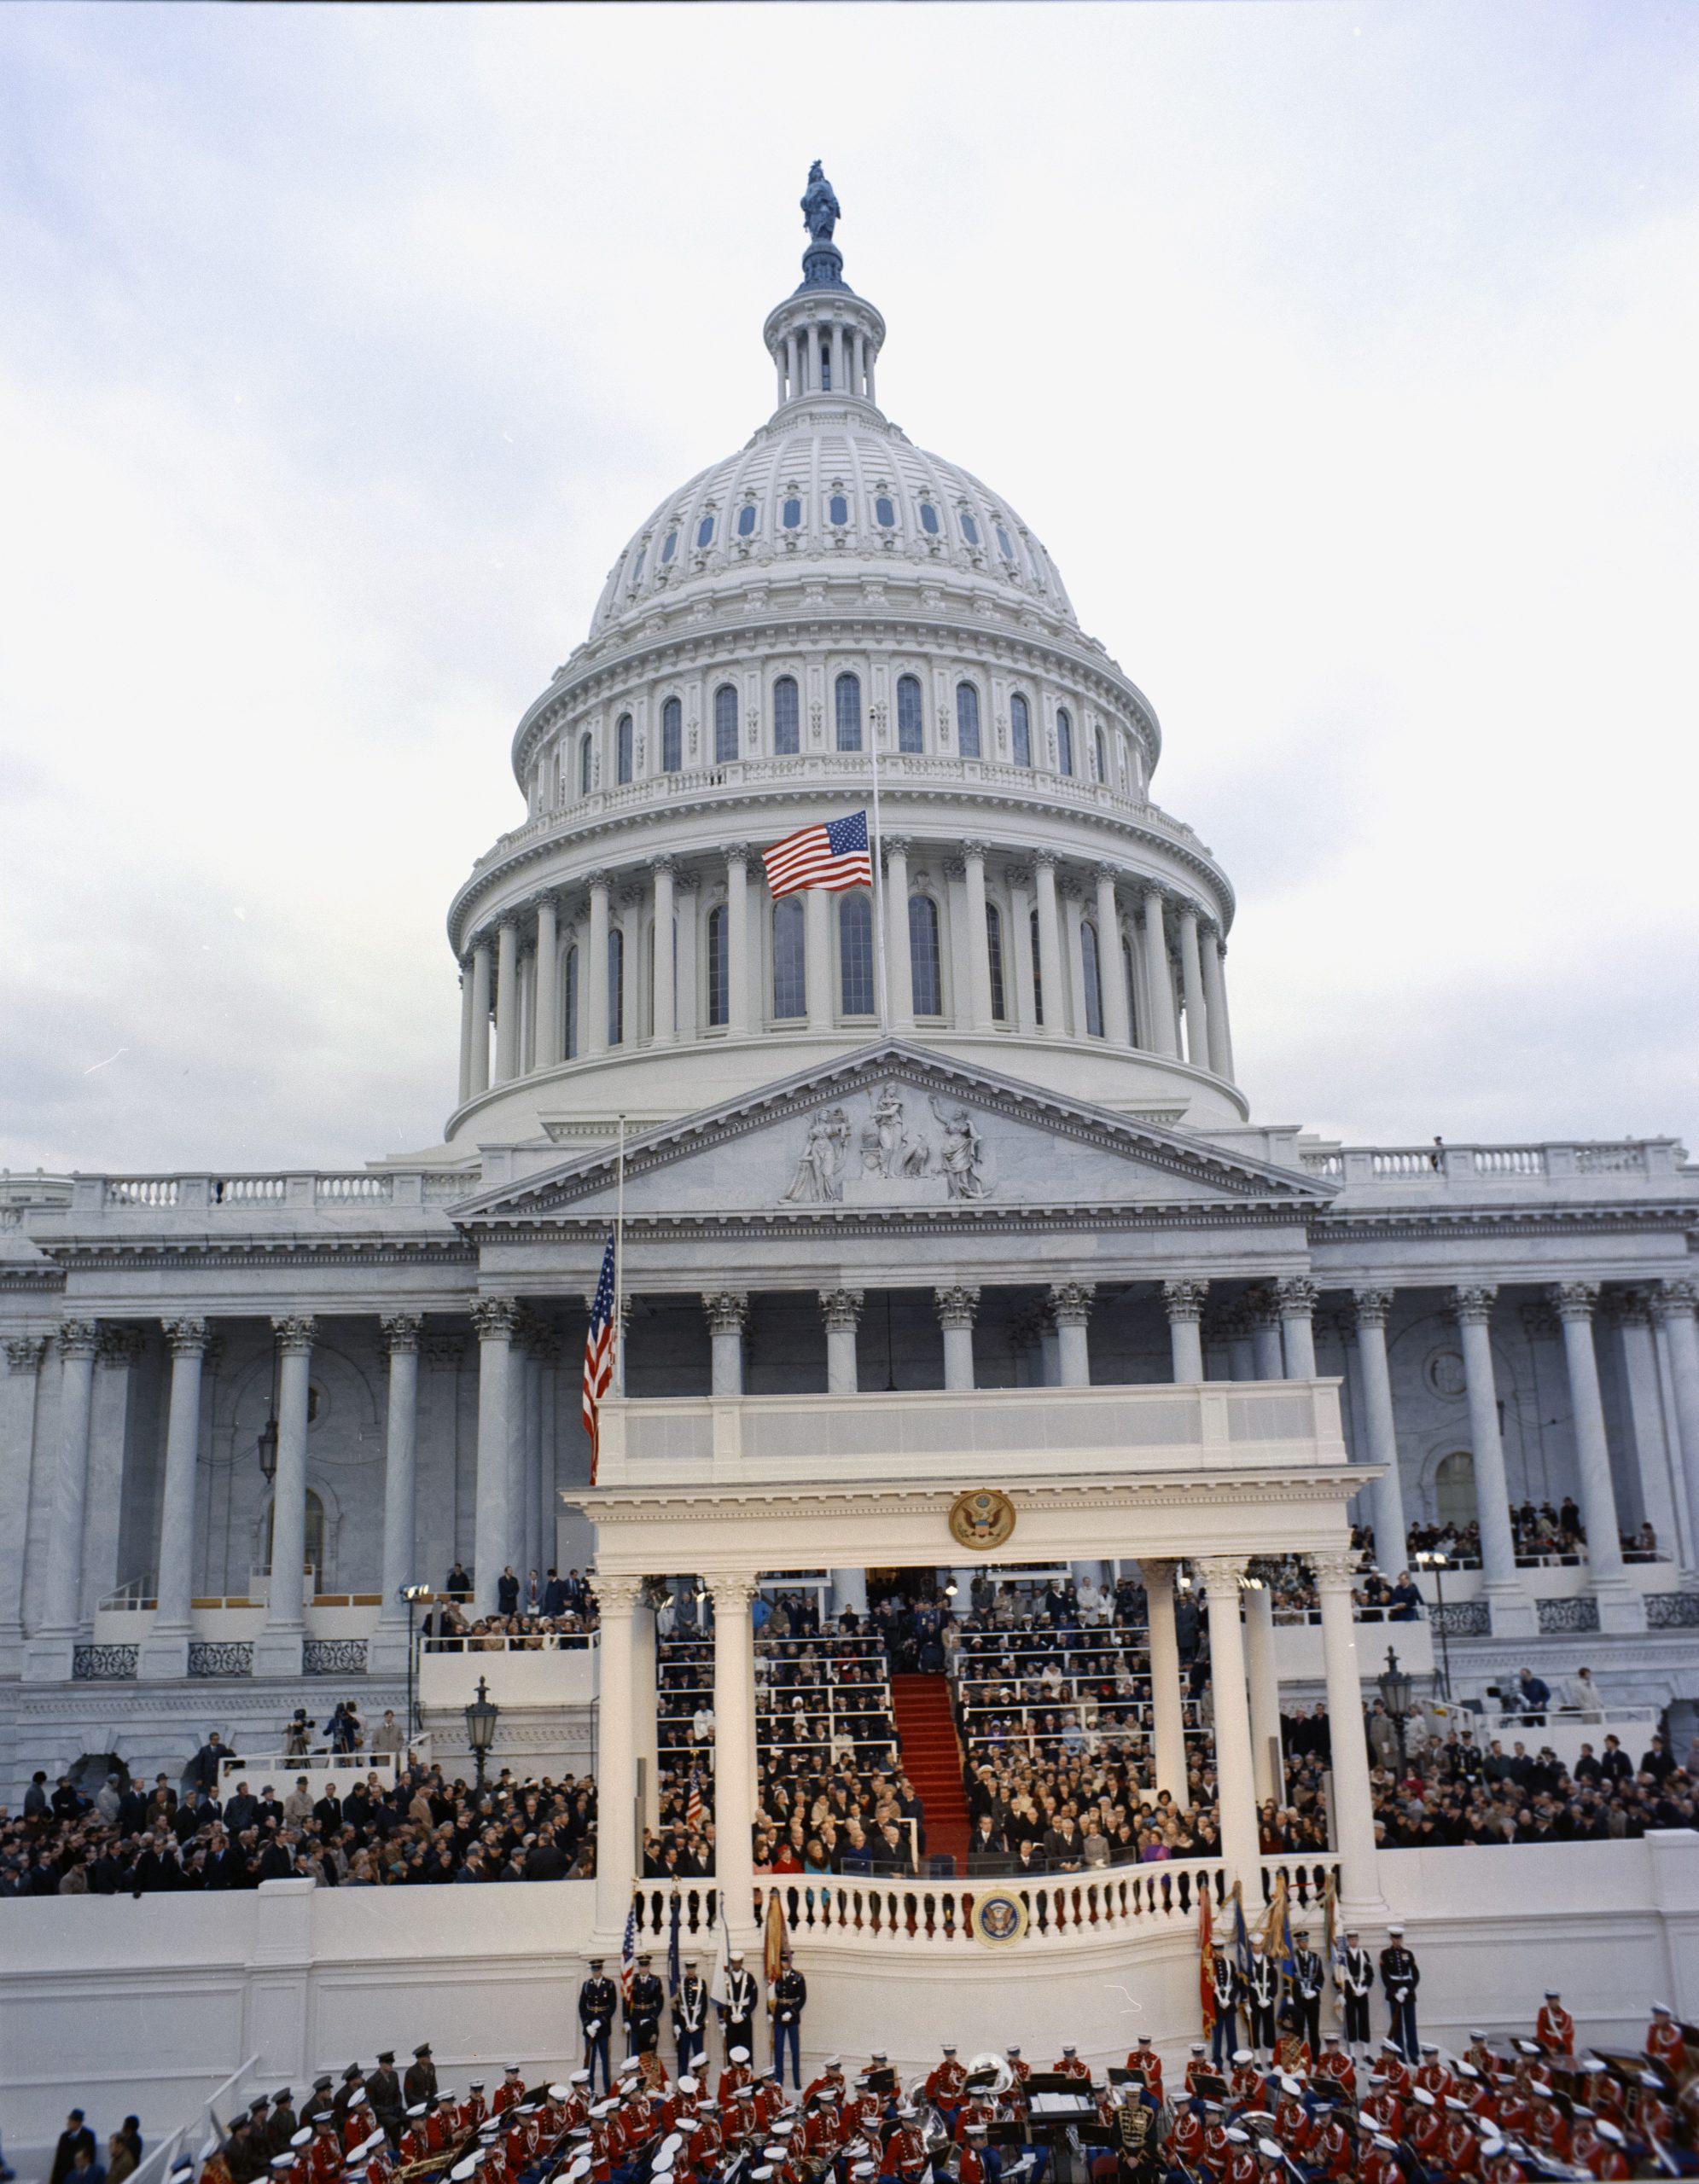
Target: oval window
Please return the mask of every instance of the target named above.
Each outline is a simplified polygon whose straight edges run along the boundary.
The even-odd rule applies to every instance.
[[[670,562],[675,554],[678,535],[676,530],[669,532],[664,541],[660,561],[664,564]]]
[[[756,526],[757,511],[753,504],[748,504],[741,510],[738,516],[737,529],[740,536],[748,537],[753,534]]]
[[[963,511],[960,520],[963,534],[967,543],[977,548],[980,543],[980,534],[975,520],[970,513]]]
[[[631,583],[635,584],[640,580],[643,574],[646,556],[646,548],[640,548],[632,567],[631,577]]]
[[[940,528],[939,516],[935,507],[928,502],[922,502],[920,506],[919,514],[922,529],[930,535],[937,535]]]
[[[709,545],[713,537],[715,519],[710,514],[704,517],[699,524],[696,535],[696,543],[698,549],[704,549]]]
[[[1015,557],[1013,546],[1005,530],[1000,525],[996,527],[996,534],[1000,550],[1004,559],[1012,562]]]
[[[876,520],[882,527],[892,528],[896,521],[893,504],[888,497],[880,497],[875,501]]]
[[[848,520],[848,506],[847,497],[841,494],[835,494],[830,498],[829,504],[829,520],[832,524],[840,526],[846,525]]]
[[[785,528],[792,530],[800,527],[802,519],[802,505],[800,499],[793,497],[784,501],[783,510],[783,522]]]

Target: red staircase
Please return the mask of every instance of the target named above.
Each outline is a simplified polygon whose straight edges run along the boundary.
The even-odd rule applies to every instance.
[[[911,1674],[892,1676],[893,1708],[903,1766],[924,1807],[928,1856],[946,1852],[955,1856],[957,1875],[964,1874],[971,1830],[962,1778],[962,1756],[951,1714],[946,1679],[941,1675]]]

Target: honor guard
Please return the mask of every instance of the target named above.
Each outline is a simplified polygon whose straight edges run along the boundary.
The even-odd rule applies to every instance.
[[[652,1959],[648,1954],[637,1957],[637,1968],[631,1980],[626,2013],[627,2055],[640,2055],[653,2052],[658,2046],[660,2020],[666,2004],[663,1984],[652,1970]]]
[[[697,1962],[693,1960],[687,1964],[672,2005],[672,2021],[677,2047],[678,2074],[681,2077],[690,2071],[695,2058],[704,2045],[710,1997],[706,1982],[702,1979]]]
[[[591,2074],[591,2087],[593,2094],[596,2065],[600,2063],[604,2098],[611,2093],[609,2047],[612,2023],[620,2000],[614,1982],[605,1975],[603,1958],[590,1958],[587,1975],[580,1986],[578,2000],[578,2014],[584,2041],[584,2061]]]
[[[737,2047],[746,2051],[745,2061],[753,2051],[753,2021],[759,1997],[754,1977],[746,1969],[742,1951],[731,1953],[726,1980],[726,2000],[720,2007],[728,2055]]]
[[[1295,1945],[1290,1980],[1290,1999],[1303,2038],[1306,2041],[1312,2058],[1320,2053],[1321,2042],[1319,2017],[1325,1970],[1321,1956],[1311,1947],[1308,1930],[1300,1928],[1294,1934]]]
[[[1276,2016],[1280,1996],[1280,1972],[1259,1942],[1253,1941],[1245,1986],[1245,2000],[1250,2022],[1250,2044],[1260,2056],[1271,2055],[1276,2038]]]
[[[1213,2008],[1212,2057],[1219,2072],[1225,2076],[1238,2045],[1238,2013],[1242,1997],[1241,1978],[1230,1953],[1224,1949],[1214,1952],[1211,1973],[1211,1998]]]
[[[773,2021],[773,2059],[775,2076],[783,2085],[785,2054],[788,2048],[793,2088],[800,2090],[800,2031],[801,2014],[808,1996],[805,1976],[794,1967],[789,1950],[783,1953],[782,1967],[770,1996]]]
[[[374,2115],[393,2147],[398,2137],[405,2103],[400,2077],[395,2067],[395,2051],[386,2050],[378,2054],[377,2066],[369,2080],[367,2087]]]
[[[1419,2044],[1417,2025],[1416,1996],[1421,1974],[1413,1954],[1405,1945],[1403,1926],[1388,1926],[1389,1941],[1380,1955],[1380,1977],[1389,2009],[1391,2038],[1405,2058],[1412,2064],[1418,2058]]]
[[[425,2042],[413,2050],[414,2059],[404,2075],[403,2089],[405,2104],[410,2108],[415,2102],[433,2100],[438,2088],[437,2077],[430,2044]]]
[[[1370,1953],[1361,1947],[1358,1932],[1350,1930],[1345,1936],[1345,1947],[1335,1975],[1344,2019],[1343,2038],[1347,2048],[1361,2059],[1366,2057],[1371,2041],[1369,1999],[1374,1985],[1374,1963]]]

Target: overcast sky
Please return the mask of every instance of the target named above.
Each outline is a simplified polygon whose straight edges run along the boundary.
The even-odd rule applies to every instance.
[[[760,321],[796,279],[806,162],[821,155],[841,199],[847,276],[887,317],[881,398],[911,436],[991,480],[1047,542],[1088,627],[1154,700],[1167,740],[1154,793],[1215,848],[1240,895],[1229,961],[1238,1065],[1259,1118],[1376,1141],[1694,1132],[1699,1118],[1695,387],[1699,386],[1699,11],[1690,6],[1317,5],[468,9],[6,6],[0,30],[0,1161],[60,1169],[342,1164],[439,1140],[457,1073],[457,1000],[442,915],[473,857],[521,813],[506,756],[515,719],[579,639],[614,555],[659,497],[765,420],[772,392]]]

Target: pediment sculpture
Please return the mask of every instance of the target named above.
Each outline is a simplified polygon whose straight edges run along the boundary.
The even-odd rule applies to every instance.
[[[922,1202],[980,1199],[989,1193],[985,1141],[967,1107],[927,1097],[935,1131],[928,1130],[923,1117],[910,1118],[906,1088],[891,1082],[866,1095],[864,1112],[837,1105],[812,1114],[783,1203],[805,1205],[911,1199]]]

